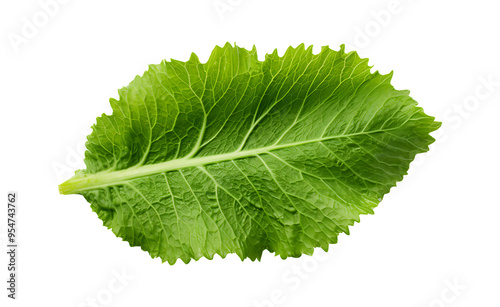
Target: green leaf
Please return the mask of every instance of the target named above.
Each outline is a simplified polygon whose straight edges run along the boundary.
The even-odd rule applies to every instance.
[[[255,46],[251,51],[227,44],[214,49],[207,63],[201,63],[194,53],[187,62],[173,60],[150,66],[142,77],[137,76],[128,86],[119,90],[119,100],[111,99],[113,114],[99,117],[88,138],[85,162],[87,168],[59,186],[62,194],[78,193],[84,196],[98,216],[116,235],[171,264],[180,258],[185,262],[203,257],[211,259],[216,253],[223,257],[234,252],[241,258],[259,259],[266,249],[283,258],[311,254],[316,246],[328,250],[329,244],[336,243],[339,233],[349,233],[348,227],[358,221],[361,214],[371,214],[382,198],[407,172],[410,163],[417,153],[425,152],[434,140],[429,134],[441,125],[421,110],[407,92],[395,90],[390,83],[392,74],[371,73],[367,59],[362,59],[354,52],[334,51],[324,46],[318,55],[302,45],[289,49],[280,57],[276,50],[262,61],[258,60]]]

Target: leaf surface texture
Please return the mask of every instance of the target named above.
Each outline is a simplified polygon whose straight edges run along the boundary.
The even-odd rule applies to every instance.
[[[302,45],[287,49],[282,57],[275,51],[259,62],[255,48],[248,50],[227,44],[215,48],[206,63],[201,63],[194,53],[187,62],[173,60],[150,66],[143,76],[138,76],[126,87],[119,90],[119,100],[110,99],[113,114],[99,117],[88,138],[85,162],[87,168],[59,186],[62,194],[83,194],[100,218],[116,235],[171,264],[180,259],[187,263],[192,259],[235,253],[241,258],[260,259],[263,251],[268,250],[283,258],[311,254],[316,246],[328,250],[329,244],[336,243],[339,233],[349,233],[348,227],[359,221],[360,214],[371,214],[382,198],[407,172],[410,163],[417,153],[425,152],[434,140],[429,134],[441,125],[422,110],[406,91],[396,91],[390,83],[392,74],[371,73],[367,59],[362,59],[354,52],[335,51],[325,46],[318,55]]]

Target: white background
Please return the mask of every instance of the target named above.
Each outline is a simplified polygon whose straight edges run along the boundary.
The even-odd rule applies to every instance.
[[[96,306],[364,306],[500,306],[500,202],[499,198],[500,58],[498,2],[490,0],[460,1],[403,0],[327,1],[289,1],[226,0],[184,1],[66,0],[47,18],[38,1],[0,1],[0,134],[0,179],[2,251],[0,255],[1,306],[92,306],[87,301],[96,300]],[[327,253],[317,252],[317,256],[283,260],[266,252],[261,262],[241,261],[234,255],[209,261],[205,259],[186,265],[180,261],[171,266],[120,240],[104,227],[82,196],[59,196],[57,185],[82,166],[83,142],[97,116],[112,111],[107,100],[150,65],[171,58],[185,61],[193,51],[205,62],[215,44],[221,45],[228,41],[250,49],[255,43],[261,60],[276,47],[281,55],[288,45],[313,44],[317,52],[325,44],[336,50],[344,42],[384,74],[394,70],[393,86],[409,90],[426,112],[444,123],[429,153],[418,156],[404,180],[388,194],[372,216],[365,216]],[[6,192],[11,189],[19,191],[19,217],[20,267],[19,301],[6,300],[6,256],[4,252],[6,221]],[[39,18],[35,33],[20,39],[24,25],[35,17]],[[129,278],[122,283],[116,277],[124,272]],[[488,78],[497,83],[485,88]],[[11,41],[15,35],[19,44]]]

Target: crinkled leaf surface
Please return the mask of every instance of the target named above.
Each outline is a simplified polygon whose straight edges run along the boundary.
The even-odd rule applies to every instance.
[[[359,220],[359,215],[371,213],[390,188],[403,178],[416,154],[427,151],[434,139],[429,134],[441,125],[424,113],[406,91],[396,91],[390,83],[392,74],[371,73],[367,59],[362,59],[354,52],[334,51],[325,46],[318,55],[302,45],[288,49],[281,58],[276,51],[259,62],[255,48],[251,51],[227,44],[215,48],[206,63],[201,63],[194,53],[187,62],[173,60],[150,66],[142,77],[137,76],[128,86],[119,90],[119,100],[111,99],[112,114],[99,117],[88,140],[85,161],[87,168],[59,186],[62,194],[83,194],[100,218],[116,235],[171,264],[180,259],[187,263],[192,259],[235,253],[242,258],[259,259],[266,249],[283,258],[311,254],[316,246],[328,250],[329,244],[336,243],[339,233],[349,233],[348,226]]]

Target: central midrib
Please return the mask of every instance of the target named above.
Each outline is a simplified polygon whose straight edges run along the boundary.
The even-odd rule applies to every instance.
[[[186,168],[199,166],[249,157],[270,152],[275,150],[298,146],[306,144],[325,141],[333,139],[373,133],[390,131],[397,128],[387,129],[326,137],[286,144],[269,146],[250,150],[238,151],[223,154],[190,158],[184,158],[153,164],[143,165],[122,170],[84,175],[77,174],[59,186],[61,194],[72,194],[87,190],[123,183],[129,180],[142,177]]]

